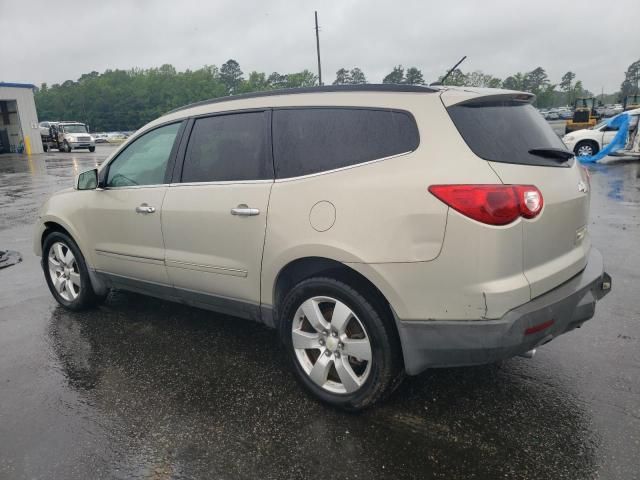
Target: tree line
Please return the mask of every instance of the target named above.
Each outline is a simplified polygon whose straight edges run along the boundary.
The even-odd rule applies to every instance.
[[[208,65],[196,70],[177,71],[173,66],[167,64],[158,68],[142,69],[94,71],[83,75],[76,81],[68,80],[61,84],[42,84],[34,94],[40,120],[75,120],[88,123],[93,131],[134,130],[172,109],[197,101],[231,95],[275,89],[314,86],[318,84],[318,77],[310,70],[285,74],[274,72],[269,74],[253,71],[246,76],[237,61],[230,59],[221,66]],[[529,72],[519,72],[502,79],[478,70],[466,73],[459,69],[454,70],[445,83],[449,85],[500,88],[527,91],[537,95],[536,106],[543,108],[571,104],[576,97],[592,95],[572,71],[567,72],[558,83],[552,83],[543,67],[538,67]],[[383,79],[383,83],[419,85],[427,84],[420,69],[414,66],[407,68],[397,65]],[[611,103],[637,91],[640,72],[640,59],[629,66],[619,92],[604,97],[602,103]],[[338,69],[333,85],[368,84],[365,73],[358,67]]]

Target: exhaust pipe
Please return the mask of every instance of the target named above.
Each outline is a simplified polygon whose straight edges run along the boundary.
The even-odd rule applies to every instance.
[[[533,358],[536,352],[536,351],[535,347],[534,349],[530,350],[519,355],[521,357],[527,358],[529,359]]]

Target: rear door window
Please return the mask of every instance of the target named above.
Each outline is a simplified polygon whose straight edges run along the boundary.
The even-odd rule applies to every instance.
[[[403,111],[359,108],[297,108],[274,110],[273,115],[273,142],[276,178],[284,178],[300,176],[341,168],[412,151],[418,147],[419,141],[418,129],[412,115]]]
[[[529,150],[556,149],[566,150],[565,146],[557,134],[531,104],[515,101],[479,101],[454,105],[447,109],[455,125],[467,144],[474,153],[485,160],[516,164],[546,166],[565,166],[568,165],[554,158],[531,154]]]
[[[249,180],[273,179],[273,163],[271,158],[268,123],[268,112],[250,112],[246,113],[230,114],[195,119],[186,153],[182,173],[182,182],[244,181]]]

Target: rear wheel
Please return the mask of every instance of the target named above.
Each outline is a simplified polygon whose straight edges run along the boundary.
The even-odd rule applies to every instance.
[[[61,232],[53,232],[46,237],[43,246],[42,266],[47,284],[56,301],[64,307],[76,311],[86,309],[101,303],[105,296],[100,296],[95,293],[92,286],[84,258],[74,241],[67,235]]]
[[[576,156],[592,156],[598,153],[599,149],[597,144],[592,141],[582,141],[578,142],[574,148],[574,152]]]
[[[347,410],[361,410],[371,405],[389,393],[399,384],[402,377],[402,359],[399,342],[391,321],[381,307],[344,282],[331,278],[311,278],[300,283],[291,290],[283,302],[281,327],[283,340],[289,352],[297,378],[305,388],[322,401]]]

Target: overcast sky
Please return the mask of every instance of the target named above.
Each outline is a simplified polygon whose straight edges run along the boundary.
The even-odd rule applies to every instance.
[[[340,67],[361,67],[369,82],[377,83],[397,64],[420,67],[427,81],[434,81],[464,54],[469,57],[462,67],[463,71],[482,70],[502,78],[518,71],[528,71],[543,66],[555,84],[568,69],[575,72],[587,88],[596,93],[617,91],[628,65],[640,58],[640,0],[586,1],[537,0],[533,1],[503,0],[478,1],[468,0],[431,1],[371,0],[132,0],[126,1],[0,0],[0,81],[54,84],[69,79],[75,80],[83,73],[117,68],[154,67],[169,63],[181,70],[211,64],[220,65],[230,58],[236,59],[244,72],[256,71],[288,73],[305,69],[316,70],[313,12],[318,9],[320,26],[322,63],[325,83],[331,83]]]

